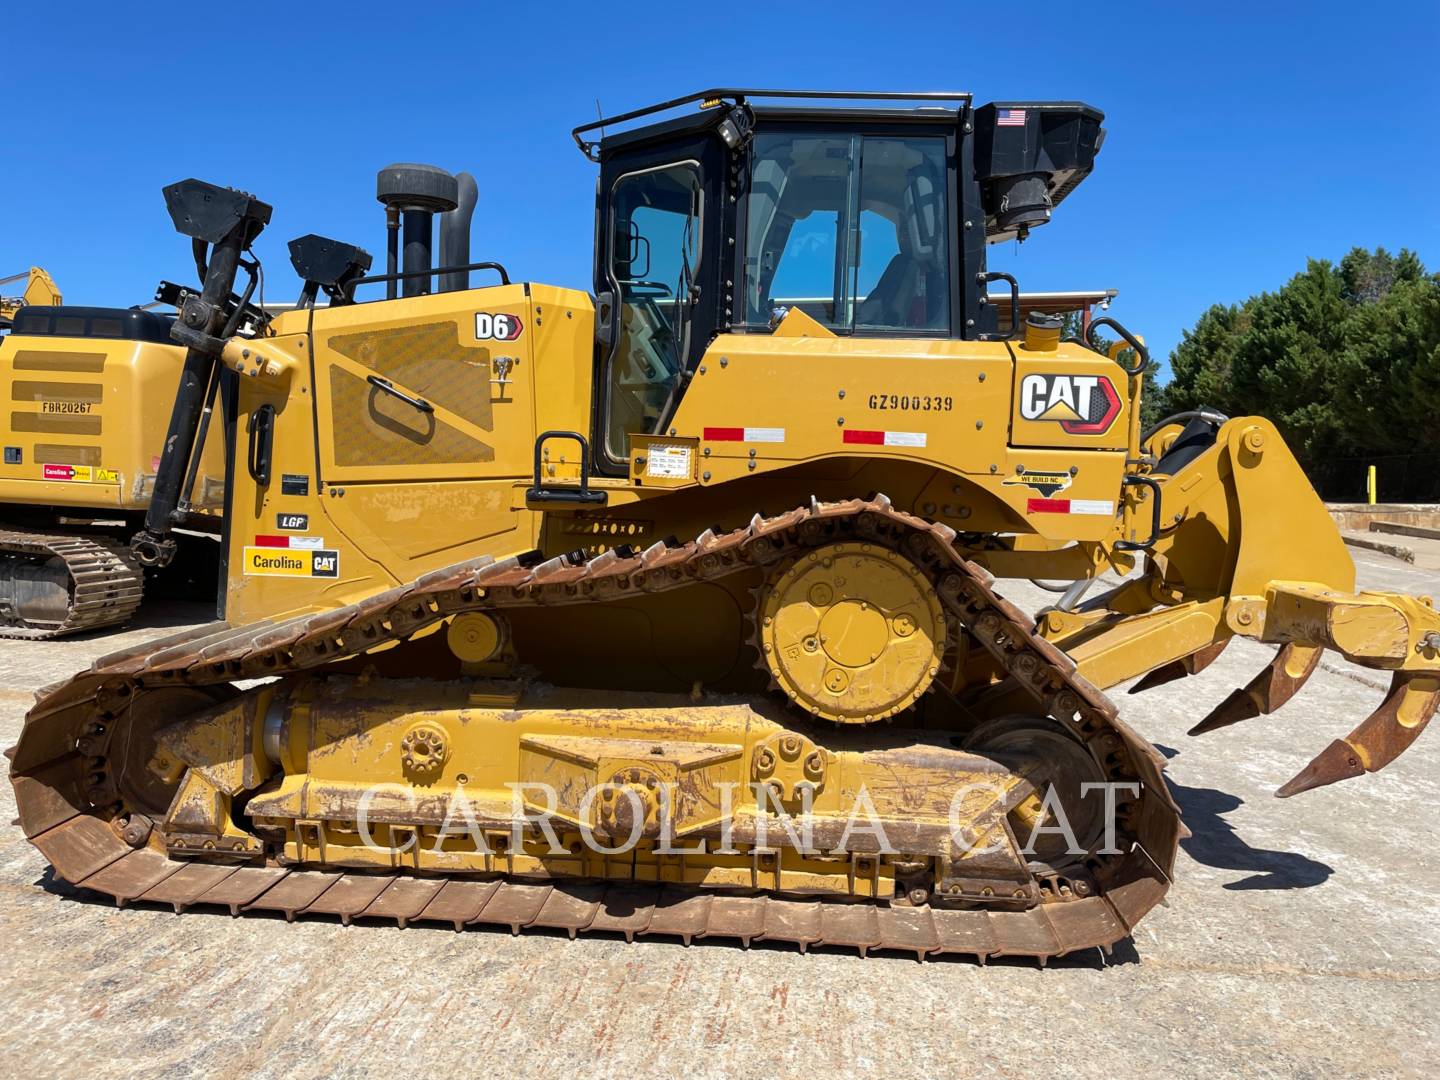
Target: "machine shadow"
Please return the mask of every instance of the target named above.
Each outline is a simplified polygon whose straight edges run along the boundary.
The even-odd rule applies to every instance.
[[[1244,805],[1244,800],[1230,793],[1211,788],[1190,787],[1177,783],[1171,774],[1166,776],[1168,785],[1181,810],[1182,820],[1191,831],[1191,836],[1181,841],[1182,850],[1197,862],[1219,869],[1251,872],[1249,876],[1221,886],[1230,891],[1301,889],[1323,884],[1333,873],[1333,867],[1299,853],[1253,847],[1223,816]],[[1167,759],[1174,758],[1179,752],[1166,746],[1157,746]]]
[[[182,600],[161,600],[156,602],[143,604],[134,617],[122,624],[102,626],[85,632],[68,635],[61,640],[72,643],[98,641],[118,633],[129,633],[147,630],[185,628],[207,624],[216,620],[216,606],[214,601]]]

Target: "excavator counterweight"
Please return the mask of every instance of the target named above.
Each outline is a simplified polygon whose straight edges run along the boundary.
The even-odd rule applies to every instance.
[[[0,287],[24,278],[23,294],[0,301],[0,393],[8,404],[0,419],[0,638],[45,640],[125,623],[138,610],[147,584],[141,565],[128,547],[128,528],[142,518],[151,502],[182,350],[170,341],[171,318],[145,309],[67,305],[47,272],[33,267],[28,274],[0,279]],[[197,533],[218,534],[224,483],[224,438],[218,427],[190,459],[186,505],[174,521]],[[202,534],[187,540],[187,562],[164,584],[172,594],[185,591],[182,576],[214,581],[218,544]]]

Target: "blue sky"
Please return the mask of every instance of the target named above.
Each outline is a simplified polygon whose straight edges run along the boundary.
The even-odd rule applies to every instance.
[[[159,192],[163,184],[191,175],[250,190],[276,206],[272,224],[257,247],[267,266],[268,298],[292,299],[298,290],[283,244],[312,230],[384,252],[383,216],[374,198],[374,170],[391,161],[425,161],[478,175],[475,258],[500,258],[516,276],[589,288],[595,171],[570,142],[569,128],[594,116],[596,98],[611,113],[712,85],[880,89],[965,89],[987,99],[1081,99],[1105,111],[1108,138],[1093,175],[1023,247],[992,248],[992,265],[1016,273],[1025,289],[1119,288],[1112,314],[1145,336],[1162,357],[1208,305],[1280,285],[1311,256],[1337,259],[1353,245],[1415,248],[1432,269],[1440,268],[1440,229],[1433,191],[1440,165],[1440,3],[1103,4],[1080,16],[1072,5],[773,3],[732,8],[577,4],[222,4],[141,18],[114,4],[57,4],[36,11],[18,37],[12,20],[0,75],[0,102],[11,121],[0,152],[0,277],[36,262],[52,270],[70,302],[124,304],[147,301],[157,279],[193,277],[187,242],[171,230]]]

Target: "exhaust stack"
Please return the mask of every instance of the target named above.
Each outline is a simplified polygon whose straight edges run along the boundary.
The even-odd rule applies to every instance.
[[[440,241],[439,264],[443,266],[462,266],[470,263],[472,219],[478,196],[478,187],[475,179],[469,172],[461,172],[455,176],[458,187],[458,204],[455,209],[442,214],[440,222]],[[446,292],[467,290],[470,286],[470,271],[455,271],[441,276],[440,291]]]

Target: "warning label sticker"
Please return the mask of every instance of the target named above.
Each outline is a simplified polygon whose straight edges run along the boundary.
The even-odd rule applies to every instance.
[[[338,552],[334,550],[312,550],[257,546],[245,546],[243,560],[244,574],[248,576],[318,577],[327,578],[338,578]]]
[[[92,483],[119,483],[118,471],[101,467],[49,464],[42,464],[42,479],[54,481]]]
[[[691,476],[693,456],[693,447],[681,445],[652,445],[648,449],[645,476],[654,478],[687,479]]]

